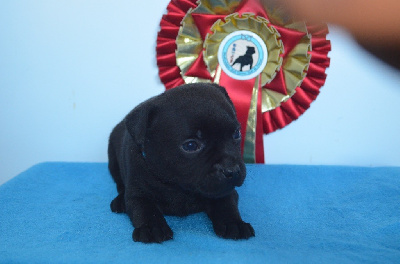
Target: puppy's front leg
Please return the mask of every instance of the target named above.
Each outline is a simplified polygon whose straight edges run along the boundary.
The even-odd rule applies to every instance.
[[[157,207],[155,203],[148,199],[139,197],[135,197],[126,199],[126,210],[135,228],[132,235],[134,242],[153,243],[160,243],[164,241],[172,239],[173,233],[161,212]]]
[[[256,235],[253,228],[249,223],[242,221],[240,214],[238,210],[238,193],[234,190],[231,194],[225,197],[219,199],[211,200],[208,208],[207,213],[212,222],[215,233],[219,236],[224,238],[235,239],[247,239]]]

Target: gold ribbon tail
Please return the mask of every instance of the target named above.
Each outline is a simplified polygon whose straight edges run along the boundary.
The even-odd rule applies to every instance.
[[[221,72],[222,70],[220,66],[217,66],[216,72],[215,75],[213,82],[217,84],[219,84],[221,76]]]
[[[256,163],[256,135],[257,113],[257,109],[258,95],[260,84],[259,76],[257,76],[255,82],[252,93],[252,97],[249,110],[245,136],[243,153],[244,163]]]

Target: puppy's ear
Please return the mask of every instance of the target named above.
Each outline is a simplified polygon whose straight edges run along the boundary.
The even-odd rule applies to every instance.
[[[229,96],[225,88],[215,83],[212,83],[208,84],[216,88],[222,93],[223,93],[225,97],[226,97],[228,101],[231,105],[233,107],[234,111],[236,111],[230,97]]]
[[[139,106],[131,111],[124,119],[125,125],[129,133],[132,137],[135,143],[142,149],[145,141],[147,131],[151,124],[155,114],[155,107],[151,104],[147,103]]]

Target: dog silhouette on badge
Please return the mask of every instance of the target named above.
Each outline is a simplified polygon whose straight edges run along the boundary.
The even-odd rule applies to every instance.
[[[235,60],[231,66],[233,67],[234,65],[239,63],[240,65],[240,71],[243,71],[243,67],[249,65],[251,70],[253,66],[253,56],[252,56],[255,52],[255,48],[250,46],[247,46],[247,49],[245,54],[240,56]]]

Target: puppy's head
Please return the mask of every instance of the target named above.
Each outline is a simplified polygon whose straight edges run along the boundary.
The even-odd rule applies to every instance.
[[[210,198],[217,198],[227,195],[237,186],[241,186],[247,173],[241,155],[240,145],[241,141],[240,125],[236,117],[235,109],[224,88],[214,84],[190,84],[172,89],[148,101],[139,107],[139,111],[134,111],[128,115],[125,121],[128,129],[139,149],[141,158],[148,169],[151,173],[149,181],[159,181],[173,185],[188,191],[197,193]]]

